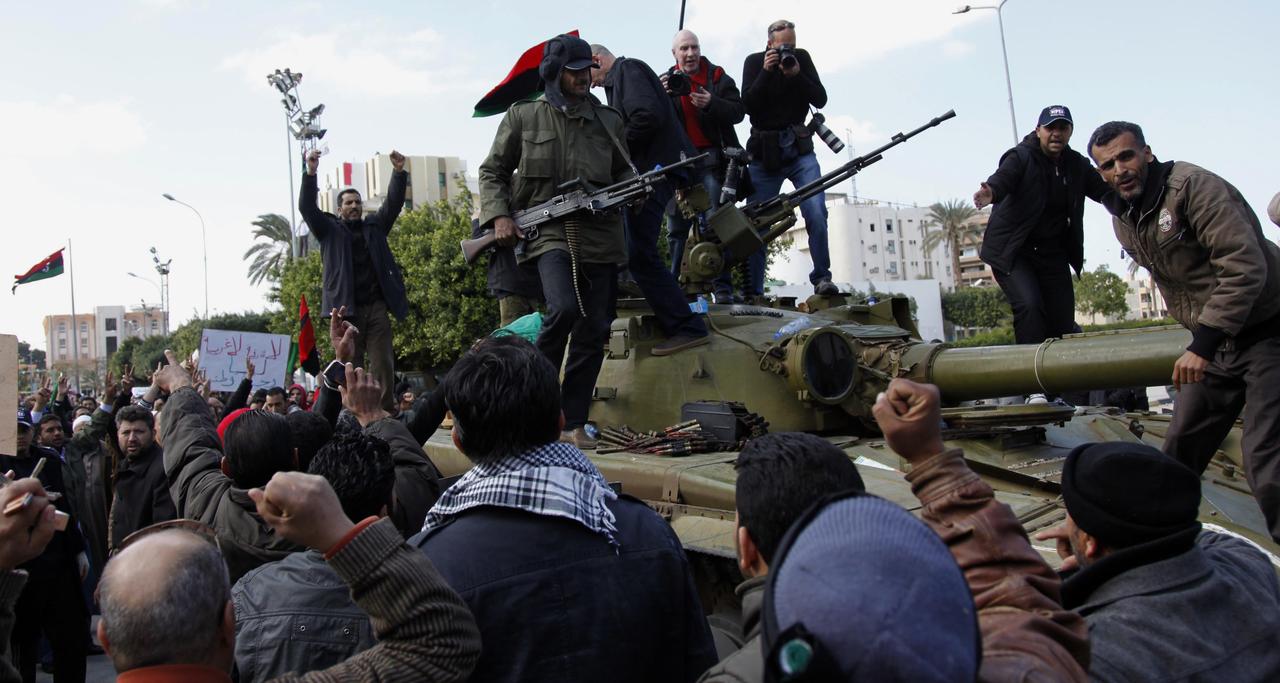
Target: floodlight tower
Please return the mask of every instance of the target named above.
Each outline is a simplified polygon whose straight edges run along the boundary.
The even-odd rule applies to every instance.
[[[298,90],[303,74],[286,68],[267,75],[268,83],[281,93],[286,116],[286,131],[287,153],[289,163],[291,227],[291,256],[296,259],[299,254],[296,214],[294,207],[296,200],[293,183],[294,173],[292,162],[292,139],[298,140],[303,157],[312,150],[319,148],[322,154],[327,153],[327,147],[317,147],[327,131],[319,126],[319,118],[324,109],[324,105],[320,104],[306,111],[302,109]]]

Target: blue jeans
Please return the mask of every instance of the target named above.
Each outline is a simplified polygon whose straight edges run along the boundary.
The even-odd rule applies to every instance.
[[[696,337],[705,336],[708,332],[701,318],[692,312],[676,279],[663,263],[657,247],[658,235],[666,205],[674,194],[668,183],[660,183],[638,209],[628,209],[624,214],[626,224],[629,256],[628,268],[654,313],[660,328],[667,337],[688,336]]]
[[[586,316],[582,317],[575,292],[570,255],[564,250],[552,250],[538,257],[536,263],[548,308],[535,346],[559,369],[564,358],[567,345],[568,356],[561,385],[561,398],[566,431],[582,426],[587,420],[594,387],[600,370],[614,317],[617,286],[617,269],[615,264],[579,263],[579,284]]]
[[[820,178],[821,173],[815,154],[810,152],[785,163],[777,172],[769,173],[759,162],[752,162],[749,167],[755,192],[747,203],[764,201],[777,195],[784,180],[790,180],[796,188]],[[825,193],[819,193],[803,201],[800,207],[808,237],[808,245],[813,265],[809,278],[812,285],[831,277],[827,230],[827,209],[825,203]],[[748,295],[763,295],[766,262],[764,249],[748,257]]]

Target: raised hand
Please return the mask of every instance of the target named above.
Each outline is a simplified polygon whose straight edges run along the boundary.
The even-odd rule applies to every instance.
[[[340,502],[330,485],[323,477],[299,472],[277,472],[264,488],[249,489],[248,494],[255,503],[260,516],[287,540],[324,552],[334,547],[355,525],[344,513]]]
[[[157,370],[153,378],[153,385],[166,393],[171,394],[179,389],[192,386],[192,379],[188,370],[176,360],[176,356],[172,350],[166,349],[165,353],[168,363]]]
[[[360,331],[345,318],[346,306],[331,310],[330,325],[330,339],[335,351],[335,359],[343,363],[351,363],[355,361],[356,338]]]
[[[945,448],[941,436],[941,420],[940,395],[937,387],[929,384],[918,384],[905,379],[893,379],[886,391],[878,396],[873,407],[873,414],[891,449],[910,463],[915,464],[942,452]]]
[[[321,150],[315,149],[307,153],[305,157],[306,171],[308,175],[315,175],[317,171],[321,154]]]
[[[246,374],[245,378],[252,382],[255,374],[256,368],[249,355],[245,355],[245,362]]]
[[[394,149],[389,153],[389,158],[395,171],[403,171],[406,161],[406,157]]]
[[[362,427],[387,417],[388,413],[381,407],[382,388],[379,382],[363,369],[354,367],[351,363],[347,363],[345,369],[345,386],[340,385],[339,389],[343,398],[343,405],[355,415]]]

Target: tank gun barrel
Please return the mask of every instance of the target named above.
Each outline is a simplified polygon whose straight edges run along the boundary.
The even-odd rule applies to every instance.
[[[1116,331],[1051,339],[1041,344],[964,348],[950,348],[927,344],[918,346],[903,357],[907,378],[936,384],[947,401],[956,401],[1035,393],[1054,393],[1135,386],[1158,386],[1170,383],[1174,363],[1190,342],[1190,333],[1179,325],[1166,327]]]

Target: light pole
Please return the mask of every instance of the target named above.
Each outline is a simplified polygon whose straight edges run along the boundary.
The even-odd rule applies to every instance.
[[[190,209],[196,214],[200,221],[202,232],[202,244],[204,267],[204,319],[207,321],[209,317],[208,308],[208,270],[207,247],[205,223],[200,212],[190,205],[177,199],[169,193],[163,193],[163,197],[169,200],[185,206]]]
[[[997,13],[1001,42],[1004,67],[1013,135],[1015,146],[1018,142],[1019,138],[1015,115],[1010,73],[1003,28],[1002,9],[1008,0],[1001,0],[997,6],[974,6],[966,5],[955,10],[952,14],[961,14],[980,9],[995,10]]]
[[[160,307],[162,314],[162,323],[165,327],[163,334],[167,335],[167,312],[165,291],[162,285],[151,279],[144,277],[132,272],[128,272],[127,275],[151,284],[157,288],[160,298]],[[146,319],[150,314],[150,310],[155,307],[148,307],[143,299],[142,306],[144,317],[143,337],[145,337],[145,327]],[[167,264],[165,264],[165,269],[167,274]]]

